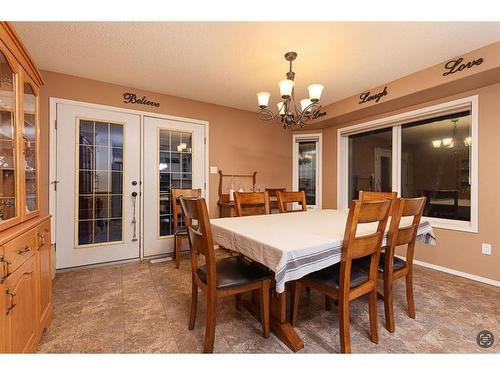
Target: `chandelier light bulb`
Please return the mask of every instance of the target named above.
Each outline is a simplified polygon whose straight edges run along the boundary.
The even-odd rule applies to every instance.
[[[277,104],[279,115],[285,115],[285,103],[286,102],[282,101],[278,103]]]
[[[271,94],[268,92],[261,91],[256,94],[258,99],[258,103],[259,107],[263,109],[267,107],[269,103],[269,101]]]
[[[317,102],[320,100],[324,86],[320,84],[312,84],[308,86],[309,95],[309,99],[313,102]]]
[[[306,98],[308,99],[303,99],[300,101],[301,109],[304,113],[305,112],[307,107],[313,103],[310,99]],[[311,109],[312,108],[309,108],[306,113],[309,113]]]
[[[434,148],[438,148],[440,147],[442,142],[440,141],[442,140],[434,140],[433,139],[432,144]]]
[[[279,82],[280,94],[283,99],[287,99],[291,97],[294,85],[294,81],[287,79],[286,80],[282,80]]]
[[[442,139],[442,145],[445,147],[449,147],[449,148],[453,147],[453,138],[446,138]]]

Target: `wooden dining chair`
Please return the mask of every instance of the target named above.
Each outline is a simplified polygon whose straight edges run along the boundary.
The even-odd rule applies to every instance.
[[[196,319],[198,287],[207,295],[207,309],[204,348],[205,353],[213,353],[215,333],[217,298],[233,295],[237,296],[248,291],[258,291],[261,310],[261,316],[264,338],[269,337],[269,324],[270,314],[269,301],[272,273],[259,264],[250,262],[243,257],[237,256],[224,258],[216,261],[213,238],[206,203],[203,198],[187,198],[181,197],[180,200],[187,227],[190,245],[192,272],[192,296],[189,323],[189,330],[194,329]],[[204,265],[198,266],[198,255],[203,256],[205,261]]]
[[[279,210],[279,208],[277,200],[277,196],[278,192],[285,192],[287,188],[267,188],[264,190],[268,193],[269,197],[270,211],[272,213]]]
[[[175,266],[177,270],[180,266],[181,254],[182,240],[188,239],[188,235],[187,230],[183,222],[182,215],[182,210],[179,199],[181,196],[186,197],[201,197],[201,189],[178,189],[174,188],[176,189],[171,189],[171,207],[174,237]]]
[[[270,214],[269,197],[268,192],[235,192],[234,195],[235,209],[235,213],[237,217],[244,216]]]
[[[386,251],[381,253],[378,269],[379,278],[383,279],[384,290],[383,293],[386,324],[386,329],[390,332],[395,332],[395,323],[393,305],[393,281],[406,276],[406,292],[408,311],[410,317],[415,319],[416,315],[414,302],[413,289],[413,273],[412,268],[415,244],[418,229],[425,205],[426,199],[424,196],[419,198],[404,198],[396,199],[394,203],[394,209],[387,238],[387,244],[384,248]],[[406,246],[406,260],[401,259],[395,255],[395,248],[398,246]],[[413,217],[410,225],[400,227],[402,217]],[[360,265],[366,269],[370,266],[366,260],[362,260]]]
[[[296,192],[278,192],[277,194],[279,211],[282,213],[301,211],[307,211],[307,206],[305,192],[303,191]],[[301,208],[297,210],[293,210],[293,203],[299,204]]]
[[[380,251],[388,219],[391,204],[391,200],[375,201],[367,201],[353,200],[349,212],[344,236],[342,244],[341,263],[310,274],[295,282],[293,290],[292,313],[291,324],[295,325],[297,321],[300,296],[302,286],[310,287],[331,298],[338,301],[339,309],[339,330],[341,353],[351,353],[350,338],[350,326],[349,307],[350,301],[367,294],[369,303],[370,338],[372,342],[378,343],[377,316],[377,269],[379,262]],[[379,223],[373,233],[365,235],[357,235],[358,224]],[[356,266],[355,259],[370,256],[370,265],[369,270]]]

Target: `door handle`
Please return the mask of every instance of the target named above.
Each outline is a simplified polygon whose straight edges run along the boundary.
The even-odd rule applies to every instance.
[[[133,234],[132,241],[138,241],[136,233],[137,232],[136,228],[137,224],[136,217],[136,205],[137,197],[138,193],[134,191],[131,195],[133,199],[133,216],[132,220],[133,228]]]

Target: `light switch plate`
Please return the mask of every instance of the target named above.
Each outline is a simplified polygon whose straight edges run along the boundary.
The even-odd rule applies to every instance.
[[[216,166],[210,166],[210,174],[217,174],[218,172],[218,167]]]
[[[487,255],[491,255],[492,249],[492,248],[491,244],[486,243],[482,243],[482,254]]]

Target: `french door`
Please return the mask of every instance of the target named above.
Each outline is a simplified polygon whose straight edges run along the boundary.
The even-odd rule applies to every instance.
[[[56,265],[58,269],[77,266],[135,258],[139,257],[140,154],[141,124],[140,115],[70,104],[57,103],[57,112],[56,149],[57,158],[56,175],[56,246]]]
[[[201,124],[144,116],[144,167],[143,200],[144,204],[143,221],[144,257],[173,253],[174,249],[174,234],[170,195],[170,189],[175,188],[200,188],[205,197],[205,173],[206,169],[205,150],[205,126]],[[183,241],[184,249],[188,246],[187,241]]]

